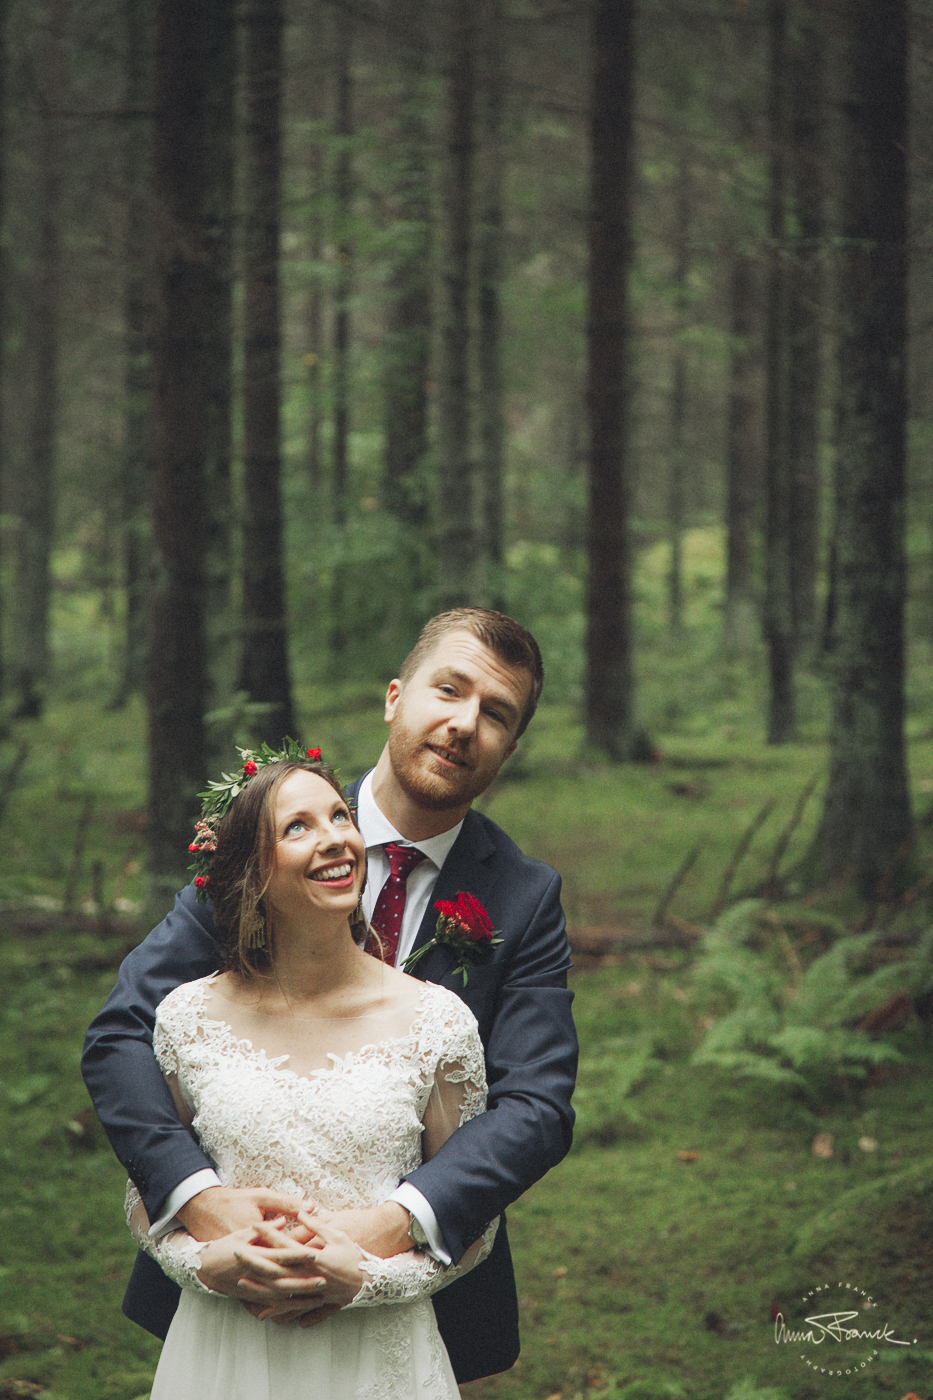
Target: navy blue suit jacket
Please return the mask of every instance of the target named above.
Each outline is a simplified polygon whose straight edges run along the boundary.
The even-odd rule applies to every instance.
[[[549,866],[526,857],[495,823],[471,809],[436,881],[433,899],[453,899],[463,889],[482,901],[503,939],[497,947],[483,949],[463,988],[450,949],[434,948],[417,964],[416,976],[446,986],[462,997],[476,1014],[485,1051],[489,1089],[488,1112],[463,1126],[437,1153],[408,1177],[430,1203],[455,1262],[494,1218],[564,1156],[570,1146],[573,1116],[570,1104],[578,1054],[565,975],[570,965],[558,876]],[[178,895],[173,911],[122,964],[116,988],[88,1031],[82,1065],[85,1081],[116,1153],[137,1186],[151,1219],[157,1218],[169,1193],[186,1177],[211,1164],[179,1119],[150,1047],[155,1009],[170,989],[217,969],[218,954],[210,907],[196,902],[192,885]],[[460,1383],[506,1369],[518,1356],[518,1319],[513,1270],[503,1221],[490,1259],[433,1298],[440,1328]],[[148,1256],[140,1253],[124,1302],[126,1315],[163,1338],[177,1304],[178,1291]],[[431,900],[414,947],[430,942],[437,916]]]

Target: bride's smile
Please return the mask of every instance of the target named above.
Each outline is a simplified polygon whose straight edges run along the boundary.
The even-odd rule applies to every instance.
[[[309,915],[348,918],[357,905],[365,871],[365,846],[343,799],[325,779],[301,769],[288,774],[275,796],[273,812],[275,843],[274,869],[264,899],[277,925],[297,918],[305,921]]]

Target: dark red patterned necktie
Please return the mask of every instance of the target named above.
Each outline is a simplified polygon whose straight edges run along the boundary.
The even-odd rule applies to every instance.
[[[424,853],[411,846],[404,846],[389,841],[384,847],[390,866],[390,872],[378,897],[370,922],[381,937],[383,948],[382,957],[385,962],[395,964],[407,892],[407,880],[410,873],[425,857]],[[371,937],[366,943],[366,951],[380,957],[378,946]]]

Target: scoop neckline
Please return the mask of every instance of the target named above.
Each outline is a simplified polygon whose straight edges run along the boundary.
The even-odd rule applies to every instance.
[[[425,999],[431,989],[438,990],[434,984],[424,983],[419,994],[417,1010],[408,1029],[403,1035],[387,1037],[366,1043],[342,1056],[334,1052],[326,1052],[325,1058],[333,1063],[302,1073],[284,1063],[293,1057],[290,1053],[271,1057],[263,1047],[256,1048],[250,1038],[239,1036],[228,1022],[207,1015],[203,1009],[206,993],[219,973],[213,973],[190,984],[192,990],[197,989],[198,997],[199,1029],[208,1029],[246,1056],[252,1058],[260,1069],[275,1074],[287,1074],[291,1079],[309,1081],[322,1076],[330,1077],[351,1067],[354,1060],[371,1057],[376,1053],[388,1047],[410,1041],[416,1034],[425,1016]]]

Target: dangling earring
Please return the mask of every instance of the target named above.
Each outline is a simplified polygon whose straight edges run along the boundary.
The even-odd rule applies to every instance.
[[[357,943],[362,942],[366,932],[366,922],[362,906],[362,899],[361,897],[349,920],[351,934]]]
[[[381,952],[377,951],[378,937],[365,915],[361,898],[350,920],[350,926],[351,934],[356,944],[365,951],[381,958]]]
[[[257,909],[253,925],[246,939],[246,947],[254,952],[264,949],[267,945],[267,932],[265,918]]]

